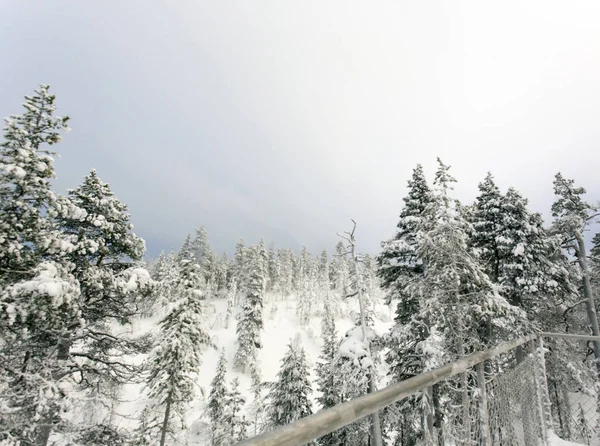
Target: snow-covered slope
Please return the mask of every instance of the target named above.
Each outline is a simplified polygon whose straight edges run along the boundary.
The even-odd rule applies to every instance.
[[[264,328],[262,332],[263,347],[259,355],[260,365],[263,381],[271,382],[275,379],[288,344],[298,335],[312,370],[312,377],[314,381],[314,367],[319,357],[321,344],[320,330],[321,318],[318,311],[305,327],[301,325],[296,315],[296,300],[292,297],[281,301],[279,296],[266,294],[264,308]],[[187,422],[189,429],[189,445],[206,445],[207,420],[204,415],[207,395],[210,390],[210,383],[214,376],[221,348],[225,349],[229,366],[228,381],[237,376],[240,381],[240,388],[246,398],[247,405],[252,402],[251,377],[231,370],[236,349],[236,313],[233,314],[226,328],[225,319],[227,304],[224,299],[211,301],[207,304],[212,308],[207,317],[207,323],[217,348],[207,350],[203,353],[201,366],[196,379],[198,386],[197,398],[189,407]],[[123,401],[118,410],[121,416],[120,426],[132,428],[136,425],[134,420],[144,408],[146,402],[143,384],[128,385],[121,396]],[[151,332],[158,336],[158,325],[163,315],[156,314],[149,318],[135,319],[131,327],[131,336],[137,336]],[[392,323],[393,313],[389,307],[380,304],[375,310],[374,328],[379,335],[387,332]],[[340,339],[346,331],[355,325],[350,317],[341,317],[336,318],[336,328]],[[356,299],[349,299],[339,305],[340,314],[351,315],[359,310]],[[141,355],[130,359],[137,362],[144,359]],[[317,395],[316,389],[312,396],[313,402]],[[318,410],[317,404],[313,404],[313,410]]]

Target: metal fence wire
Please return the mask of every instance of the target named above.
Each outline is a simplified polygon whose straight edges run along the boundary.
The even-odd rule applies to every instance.
[[[244,441],[239,446],[262,446],[315,444],[313,441],[378,411],[385,420],[387,414],[394,413],[396,421],[385,426],[383,444],[391,446],[563,446],[579,445],[600,446],[600,406],[598,398],[600,386],[591,348],[591,336],[542,333],[527,336],[461,359],[453,363],[321,412],[279,429]],[[326,444],[334,446],[366,446],[380,444],[363,437],[356,443]],[[418,416],[411,416],[411,411],[419,411]],[[403,424],[405,419],[410,419],[410,425]]]
[[[536,363],[534,356],[530,355],[510,370],[492,377],[490,381],[486,383],[489,418],[489,425],[491,444],[511,446],[526,445],[536,445],[544,434],[540,421],[542,415],[538,401],[538,391],[534,374]],[[479,441],[474,445],[480,445]]]
[[[547,373],[547,386],[552,412],[552,424],[555,432],[561,438],[578,444],[592,446],[600,446],[600,406],[598,396],[599,384],[594,366],[592,346],[588,340],[558,339],[549,339],[546,345],[547,351],[545,358]]]

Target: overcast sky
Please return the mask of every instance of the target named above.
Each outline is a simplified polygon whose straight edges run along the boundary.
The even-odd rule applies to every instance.
[[[187,233],[204,224],[216,249],[230,251],[240,237],[252,243],[262,237],[281,246],[305,246],[314,251],[335,245],[337,231],[348,230],[351,216],[357,220],[361,249],[377,253],[379,242],[393,234],[409,176],[416,163],[422,163],[431,179],[437,155],[453,167],[457,197],[468,203],[476,196],[478,183],[490,169],[503,189],[512,185],[530,199],[531,208],[549,217],[553,175],[559,170],[587,188],[592,201],[600,198],[600,1],[407,1],[175,1],[0,1],[0,115],[20,112],[21,99],[40,83],[51,84],[61,114],[70,114],[72,131],[56,149],[63,155],[57,163],[56,189],[60,192],[77,185],[92,166],[130,208],[137,233],[146,239],[150,254],[178,247]]]

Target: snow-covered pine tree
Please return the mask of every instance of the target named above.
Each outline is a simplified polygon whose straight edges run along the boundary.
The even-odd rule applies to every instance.
[[[321,353],[316,367],[317,381],[317,388],[321,395],[316,399],[323,409],[332,407],[339,403],[338,397],[335,391],[335,377],[333,373],[333,365],[336,359],[338,339],[335,326],[335,319],[328,304],[326,303],[321,323],[321,335],[323,343],[321,349]]]
[[[277,378],[271,389],[269,396],[269,420],[270,428],[273,428],[291,423],[312,414],[311,403],[310,405],[309,396],[311,392],[311,383],[309,379],[309,371],[304,350],[292,342],[288,346],[288,350],[282,360],[280,369],[278,373]]]
[[[145,242],[132,232],[133,227],[126,206],[115,197],[108,184],[102,182],[93,168],[84,179],[82,185],[68,192],[71,202],[87,212],[85,219],[59,218],[63,231],[77,240],[75,249],[69,256],[75,266],[74,273],[80,283],[84,306],[84,317],[88,324],[102,323],[110,317],[116,317],[122,322],[126,322],[138,311],[129,289],[138,287],[134,281],[130,286],[124,281],[123,272],[134,266],[133,261],[140,261],[145,251]],[[149,275],[145,270],[137,269],[136,273],[149,279]]]
[[[280,292],[281,288],[280,281],[280,265],[278,256],[274,244],[271,244],[268,251],[267,255],[268,259],[268,271],[267,290],[271,292],[276,293]]]
[[[247,279],[247,268],[249,253],[250,249],[246,247],[243,239],[240,239],[236,245],[233,259],[232,260],[229,271],[228,277],[231,284],[231,279],[235,279],[239,291],[244,290]],[[236,298],[236,303],[238,302]]]
[[[297,281],[297,288],[298,298],[296,312],[301,324],[307,325],[313,313],[314,306],[317,299],[318,289],[318,265],[316,259],[309,255],[307,250],[303,249],[300,259]]]
[[[190,244],[190,249],[200,267],[202,276],[206,284],[207,292],[212,295],[215,295],[218,289],[217,278],[217,258],[209,242],[207,232],[204,227],[200,226],[195,233],[195,237]]]
[[[386,357],[393,381],[402,380],[447,363],[472,352],[483,349],[498,340],[505,340],[515,336],[525,321],[525,315],[513,307],[496,292],[493,285],[467,244],[469,227],[462,217],[449,193],[455,180],[448,173],[449,168],[438,159],[439,167],[436,173],[431,203],[427,207],[415,229],[415,255],[425,267],[421,274],[413,276],[412,282],[401,291],[408,296],[414,297],[417,311],[407,318],[397,316],[395,324],[390,331],[388,342],[390,349]],[[470,421],[470,415],[465,411],[458,413],[451,408],[452,403],[468,407],[464,402],[471,396],[466,374],[450,386],[437,386],[434,407],[427,406],[439,428],[439,420],[445,417],[447,429],[442,434],[465,438]],[[415,441],[426,430],[431,434],[434,426],[426,424],[417,414],[422,413],[424,404],[429,405],[429,401],[418,395],[399,405],[397,431],[403,433],[408,441]],[[444,401],[450,406],[442,405],[440,395],[445,395]],[[492,329],[493,339],[489,334],[486,324]]]
[[[335,254],[331,260],[330,272],[332,289],[336,291],[340,297],[344,298],[349,294],[350,278],[350,267],[346,258],[344,245],[341,241],[336,245]]]
[[[588,255],[585,244],[584,233],[593,219],[597,217],[597,208],[584,201],[583,196],[586,192],[584,188],[575,186],[574,180],[564,178],[561,173],[557,173],[554,182],[554,191],[556,199],[552,206],[552,214],[555,219],[553,223],[553,231],[560,236],[564,248],[576,257],[582,282],[583,297],[587,307],[588,323],[594,336],[600,336],[600,330],[596,308],[597,304],[591,284],[591,275],[588,263]],[[597,371],[600,375],[600,342],[593,341]]]
[[[263,327],[263,281],[264,283],[263,271],[259,263],[255,261],[250,267],[251,272],[245,286],[246,292],[246,296],[243,302],[236,329],[237,337],[237,349],[234,360],[234,368],[245,373],[258,367],[258,349],[262,348],[261,335],[261,331]]]
[[[281,292],[282,298],[289,296],[292,292],[293,288],[293,278],[294,274],[293,257],[293,253],[290,249],[286,248],[281,248],[278,253],[278,257],[280,266],[280,274]]]
[[[420,310],[405,327],[396,327],[395,335],[400,345],[409,343],[414,337],[413,331],[424,337],[417,345],[417,356],[421,356],[420,372],[429,370],[486,347],[498,340],[506,340],[517,335],[526,320],[524,313],[512,306],[496,292],[492,283],[468,248],[467,241],[467,224],[457,212],[450,191],[454,180],[448,172],[449,168],[438,159],[439,166],[436,173],[434,199],[419,227],[417,236],[418,246],[417,253],[426,266],[425,272],[408,287],[409,292],[421,297]],[[452,404],[436,408],[444,414],[449,429],[443,434],[463,438],[469,434],[470,416],[468,412],[468,400],[471,396],[466,374],[463,374],[452,387],[443,386],[443,391],[454,404],[460,404],[464,409],[460,414],[451,408]],[[491,330],[482,330],[482,324],[490,326]],[[461,390],[449,390],[453,387]]]
[[[488,174],[485,180],[479,186],[480,192],[469,216],[472,227],[470,233],[470,243],[492,282],[498,285],[500,294],[512,304],[527,311],[530,322],[540,328],[555,328],[549,325],[548,311],[554,308],[560,310],[561,302],[568,302],[574,290],[569,278],[571,268],[562,254],[555,238],[544,230],[540,215],[531,215],[527,208],[527,200],[511,187],[504,196],[495,184],[492,175]]]
[[[19,443],[45,445],[52,430],[61,423],[61,413],[68,401],[68,395],[58,388],[72,377],[64,347],[67,343],[65,337],[81,327],[81,303],[79,285],[70,273],[72,266],[65,257],[74,247],[71,239],[60,231],[52,217],[58,211],[73,218],[84,218],[86,213],[62,197],[58,197],[51,191],[50,180],[54,178],[53,153],[47,149],[61,140],[60,131],[66,131],[68,118],[55,116],[55,96],[50,94],[48,85],[41,85],[34,95],[25,97],[23,114],[7,118],[0,150],[0,332],[4,335],[0,347],[0,404],[3,408],[1,441],[14,441]]]
[[[398,302],[396,318],[407,319],[417,310],[418,303],[415,296],[406,295],[405,290],[407,285],[415,275],[421,275],[423,271],[423,263],[416,253],[418,244],[416,238],[418,229],[426,210],[432,202],[432,195],[423,172],[423,167],[419,163],[413,171],[412,179],[408,181],[408,194],[403,199],[404,205],[401,211],[396,234],[393,239],[381,243],[382,251],[377,257],[378,269],[378,275],[381,280],[381,286],[387,293],[387,302],[394,300]]]
[[[269,275],[268,254],[266,249],[265,244],[262,238],[259,243],[253,250],[256,257],[257,264],[259,265],[263,279],[263,297],[266,292]]]
[[[181,247],[177,253],[176,252],[175,262],[178,266],[180,264],[181,260],[185,259],[192,260],[194,254],[192,251],[192,238],[191,234],[188,234],[185,239]]]
[[[472,207],[469,215],[473,228],[470,239],[470,243],[480,259],[485,270],[488,275],[493,282],[497,283],[501,273],[501,250],[498,244],[502,239],[498,237],[503,234],[505,227],[505,221],[503,213],[504,198],[500,190],[496,184],[491,173],[488,172],[486,178],[478,185],[479,193]]]
[[[218,446],[225,445],[224,440],[224,429],[225,419],[224,421],[225,408],[229,395],[226,383],[227,362],[224,349],[222,349],[215,375],[211,383],[211,389],[209,394],[207,407],[211,433],[211,446]]]
[[[216,263],[215,272],[215,280],[217,285],[217,289],[221,295],[225,294],[227,290],[227,278],[228,262],[226,253],[223,253],[218,259]]]
[[[164,446],[168,433],[176,438],[178,431],[175,422],[180,422],[179,426],[184,427],[185,404],[193,400],[195,393],[195,384],[192,376],[197,373],[201,364],[201,354],[206,347],[213,346],[211,338],[202,326],[203,303],[201,299],[200,280],[197,265],[185,257],[180,260],[180,276],[176,290],[180,299],[179,303],[160,323],[161,335],[149,361],[150,373],[147,382],[148,394],[159,411],[153,420],[145,420],[148,431],[144,433],[146,438],[152,439],[149,443]]]
[[[44,148],[58,143],[61,139],[60,132],[68,129],[67,125],[68,117],[55,116],[55,96],[50,94],[48,85],[41,85],[33,96],[26,96],[24,104],[25,112],[5,119],[6,125],[3,132],[3,141],[0,145],[0,282],[3,286],[20,281],[27,274],[31,273],[46,256],[60,253],[66,241],[57,232],[52,220],[46,215],[54,206],[57,199],[50,186],[50,180],[55,177],[53,158],[56,154]]]
[[[318,268],[318,275],[319,281],[322,285],[322,288],[329,287],[329,283],[330,269],[328,255],[327,250],[324,249],[321,254],[319,261]]]
[[[248,434],[248,430],[250,423],[243,414],[243,411],[246,400],[239,391],[239,380],[236,376],[231,383],[231,388],[226,397],[222,417],[222,425],[224,432],[222,438],[223,442],[219,444],[230,445],[246,439]]]
[[[139,371],[116,358],[137,353],[144,348],[142,344],[111,332],[111,323],[116,321],[122,324],[129,322],[143,304],[141,298],[153,299],[154,285],[147,270],[138,265],[145,251],[144,241],[132,232],[133,227],[126,206],[115,197],[109,186],[101,181],[95,170],[91,170],[80,186],[68,192],[69,201],[86,213],[85,218],[75,218],[64,214],[60,208],[54,213],[63,232],[73,240],[75,247],[66,257],[73,265],[72,272],[79,284],[81,292],[81,314],[86,323],[85,327],[64,337],[63,347],[65,357],[74,356],[81,365],[86,377],[81,383],[88,399],[98,401],[97,407],[86,409],[95,413],[97,423],[102,415],[110,417],[103,409],[109,406],[119,385],[129,382]],[[72,339],[75,335],[79,341],[76,351],[71,352]]]

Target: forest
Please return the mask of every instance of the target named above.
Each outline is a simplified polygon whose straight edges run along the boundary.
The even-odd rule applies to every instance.
[[[466,205],[453,198],[454,176],[440,158],[434,178],[428,180],[419,164],[414,169],[395,225],[376,256],[354,252],[361,224],[340,229],[339,243],[332,249],[315,253],[238,240],[232,258],[214,252],[201,221],[176,252],[163,252],[157,259],[145,256],[145,241],[135,234],[128,210],[93,168],[66,196],[53,191],[55,149],[68,129],[68,117],[57,115],[54,95],[43,84],[24,100],[22,113],[6,118],[0,148],[0,445],[229,445],[501,343],[535,331],[600,335],[597,316],[600,261],[600,234],[592,234],[598,217],[596,205],[587,201],[585,188],[558,172],[547,190],[555,196],[549,223],[529,208],[528,199],[512,187],[501,191],[491,173],[480,181],[475,202]],[[596,395],[600,345],[557,343],[549,347],[565,361],[547,372],[549,384],[571,389],[588,388]],[[423,395],[414,395],[380,412],[382,435],[388,445],[415,446],[423,443]],[[315,441],[322,446],[369,445],[370,421],[366,418]],[[440,419],[451,419],[462,394],[453,385],[438,387],[435,410]],[[554,406],[568,405],[564,394],[551,394]],[[585,426],[596,433],[600,426]]]

